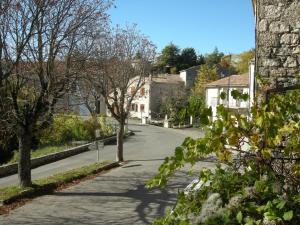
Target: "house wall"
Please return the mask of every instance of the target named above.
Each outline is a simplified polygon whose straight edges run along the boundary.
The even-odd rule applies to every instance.
[[[132,110],[132,108],[130,108],[130,117],[135,117],[140,118],[145,117],[149,117],[149,105],[150,97],[149,99],[150,86],[148,81],[142,88],[137,92],[137,94],[132,102],[132,105],[136,105],[137,106],[136,110]],[[144,105],[144,112],[141,112],[141,105]],[[143,88],[144,89],[144,93],[142,96],[142,91],[140,90]]]
[[[285,85],[290,85],[290,83],[295,83],[297,80],[292,78],[300,74],[300,15],[300,0],[258,0],[256,8],[256,72],[266,78],[270,78],[272,88],[273,87]]]
[[[228,91],[227,87],[217,87],[213,88],[207,88],[206,91],[206,106],[208,107],[212,107],[213,117],[216,117],[217,107],[218,105],[222,104],[226,106],[228,106],[227,102],[229,102],[229,108],[234,109],[245,109],[249,108],[249,101],[245,102],[245,101],[238,102],[230,94],[232,90],[240,89],[243,93],[245,93],[249,94],[249,88],[247,87],[233,87],[229,88],[229,98],[225,100],[220,99],[220,97],[219,97],[222,92],[228,93]]]
[[[150,100],[149,104],[151,112],[152,117],[157,117],[161,110],[161,106],[164,101],[169,97],[177,95],[181,94],[180,93],[185,91],[185,87],[184,82],[178,83],[167,83],[151,82],[150,93]]]
[[[186,88],[192,88],[190,87],[194,86],[197,75],[198,72],[197,72],[199,68],[198,67],[194,67],[196,68],[193,68],[181,71],[180,73],[180,77],[185,83]]]

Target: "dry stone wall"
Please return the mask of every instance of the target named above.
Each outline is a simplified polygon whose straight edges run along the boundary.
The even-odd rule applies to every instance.
[[[256,28],[256,66],[257,72],[271,81],[272,87],[290,85],[296,82],[300,74],[300,0],[257,0],[256,17],[257,21]]]

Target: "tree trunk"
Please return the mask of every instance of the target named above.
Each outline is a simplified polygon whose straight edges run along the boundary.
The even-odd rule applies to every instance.
[[[101,104],[99,99],[97,99],[95,103],[95,109],[97,114],[100,114],[100,106],[101,108],[100,104]]]
[[[18,137],[19,147],[19,154],[18,171],[19,183],[21,187],[29,187],[32,185],[31,178],[31,159],[30,161],[31,143],[32,135],[30,131],[26,131],[21,133]]]
[[[125,120],[122,119],[120,123],[119,121],[119,127],[117,133],[117,154],[116,159],[118,162],[122,162],[124,161],[123,152],[123,146],[124,132],[124,128]]]

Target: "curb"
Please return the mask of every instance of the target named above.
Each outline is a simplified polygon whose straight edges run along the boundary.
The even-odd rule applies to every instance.
[[[25,198],[34,199],[32,198],[43,196],[41,195],[49,194],[53,193],[58,187],[64,184],[69,184],[76,180],[79,180],[98,173],[104,171],[106,171],[120,166],[122,165],[118,162],[114,162],[106,165],[93,171],[89,174],[85,176],[77,178],[65,183],[51,183],[38,188],[34,190],[30,190],[22,192],[21,193],[17,195],[4,200],[0,200],[0,206],[4,206],[15,202]]]

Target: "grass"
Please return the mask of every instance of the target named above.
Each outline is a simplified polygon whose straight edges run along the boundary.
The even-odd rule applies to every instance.
[[[31,151],[31,158],[35,158],[43,156],[54,153],[61,152],[73,146],[67,145],[58,145],[56,146],[47,146],[36,149]],[[15,151],[13,156],[12,159],[3,165],[15,163],[18,161],[19,153],[20,152]]]
[[[9,203],[15,200],[21,199],[23,197],[37,196],[46,193],[53,191],[59,187],[80,179],[84,178],[102,171],[104,166],[112,163],[108,161],[104,161],[99,163],[95,163],[90,165],[75,169],[65,172],[59,173],[49,177],[45,178],[38,179],[33,181],[32,187],[28,188],[22,188],[18,186],[13,186],[5,188],[0,188],[0,200],[5,203]]]

